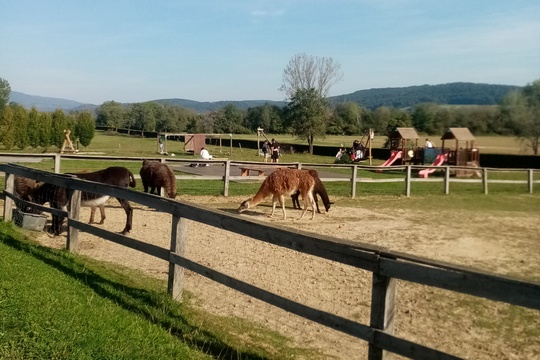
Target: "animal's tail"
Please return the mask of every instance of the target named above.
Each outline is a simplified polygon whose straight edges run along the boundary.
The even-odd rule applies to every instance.
[[[129,186],[134,188],[136,185],[136,181],[133,174],[129,171]]]

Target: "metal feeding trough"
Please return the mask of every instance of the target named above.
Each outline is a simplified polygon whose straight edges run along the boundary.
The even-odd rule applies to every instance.
[[[47,215],[28,213],[24,212],[19,209],[14,209],[12,218],[14,223],[20,227],[25,229],[37,231],[41,231],[43,230],[47,220]]]

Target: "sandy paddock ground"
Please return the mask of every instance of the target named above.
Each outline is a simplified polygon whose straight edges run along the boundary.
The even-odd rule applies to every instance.
[[[372,211],[361,208],[340,207],[338,198],[329,215],[316,215],[314,221],[309,220],[309,215],[297,221],[300,211],[289,208],[287,220],[281,220],[281,212],[269,219],[270,201],[265,202],[242,216],[310,232],[350,240],[511,276],[540,275],[540,222],[532,215],[511,212],[486,215],[474,212],[457,214],[442,210],[436,214],[419,211]],[[189,221],[186,256],[199,263],[278,294],[368,325],[371,293],[371,273],[263,243],[219,229]],[[520,308],[437,289],[399,281],[397,292],[395,335],[465,358],[476,359],[531,359],[540,357],[540,339],[527,336],[527,331],[540,327],[540,312]],[[367,346],[364,342],[290,314],[215,283],[188,271],[186,275],[186,289],[194,294],[200,306],[216,314],[243,317],[284,333],[299,346],[320,349],[323,354],[320,358],[362,359],[367,357]],[[167,279],[168,263],[80,232],[80,254],[134,268],[161,279]],[[169,248],[171,216],[134,204],[134,227],[130,237]],[[202,205],[236,213],[236,209],[243,198],[177,196],[177,200],[195,202]],[[113,198],[106,209],[107,219],[104,228],[119,232],[124,226],[125,214]],[[42,244],[53,247],[65,247],[65,231],[62,236],[52,237],[44,233],[38,237]],[[82,208],[81,219],[88,219],[90,210]]]

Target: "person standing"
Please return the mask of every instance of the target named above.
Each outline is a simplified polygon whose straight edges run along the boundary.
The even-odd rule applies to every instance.
[[[267,162],[268,160],[269,152],[269,148],[270,148],[268,140],[265,140],[265,141],[262,146],[262,150],[264,159],[264,162]]]
[[[278,163],[279,161],[280,145],[276,142],[274,138],[273,137],[270,148],[271,150],[271,158],[272,162]]]
[[[433,148],[434,146],[432,142],[427,138],[426,137],[425,147],[428,148]]]

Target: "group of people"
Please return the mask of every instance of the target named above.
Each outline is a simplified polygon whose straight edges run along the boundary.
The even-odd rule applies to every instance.
[[[272,162],[278,163],[279,162],[280,152],[280,145],[276,142],[274,138],[273,137],[270,143],[267,139],[263,144],[262,147],[264,162],[268,162],[268,158],[270,157]]]

